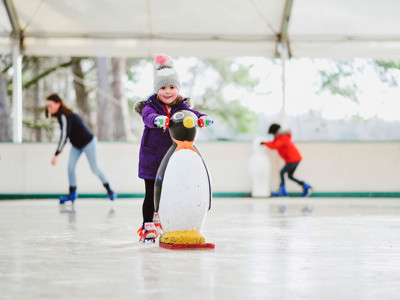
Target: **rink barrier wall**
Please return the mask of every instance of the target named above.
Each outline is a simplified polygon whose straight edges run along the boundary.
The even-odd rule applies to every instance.
[[[332,193],[314,193],[309,196],[309,198],[400,198],[400,192],[369,192],[361,193],[353,192],[355,193],[347,192],[348,193],[340,192],[334,192]],[[65,194],[0,194],[0,200],[13,200],[36,199],[49,199],[53,200]],[[251,193],[213,193],[213,198],[246,198],[251,197]],[[79,194],[78,199],[106,199],[105,193],[101,194]],[[138,198],[143,199],[146,194],[133,194],[126,193],[122,194],[118,194],[118,199],[127,199]],[[288,193],[288,197],[291,198],[301,197],[301,193]],[[271,193],[269,197],[273,198]],[[268,197],[266,197],[259,199],[264,199]]]
[[[304,157],[294,176],[310,183],[314,189],[313,197],[400,197],[400,177],[398,173],[400,158],[400,142],[298,142],[297,145]],[[26,143],[20,144],[0,143],[0,198],[6,198],[44,198],[64,195],[68,190],[67,173],[67,165],[70,145],[68,143],[59,158],[56,166],[51,166],[50,162],[56,148],[57,143]],[[251,142],[198,142],[197,146],[207,165],[211,175],[214,197],[245,197],[251,195],[251,177],[249,171],[249,159],[253,151]],[[142,198],[144,193],[144,181],[137,176],[138,157],[140,144],[135,143],[113,142],[99,142],[98,151],[99,164],[120,198]],[[87,160],[83,156],[77,165],[78,194],[82,198],[105,197],[105,190],[98,178],[91,173]],[[273,191],[279,186],[279,170],[284,164],[275,151],[268,150],[267,154],[270,160],[270,186]],[[300,186],[288,181],[287,188],[290,196],[300,196]]]

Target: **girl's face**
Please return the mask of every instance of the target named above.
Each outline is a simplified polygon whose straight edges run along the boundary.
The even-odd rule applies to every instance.
[[[177,98],[178,96],[178,90],[175,86],[169,85],[170,86],[165,86],[159,89],[157,93],[158,98],[163,104],[168,105],[172,104]]]
[[[59,101],[58,103],[50,100],[46,100],[46,107],[50,114],[52,115],[57,113],[60,107],[61,103]]]

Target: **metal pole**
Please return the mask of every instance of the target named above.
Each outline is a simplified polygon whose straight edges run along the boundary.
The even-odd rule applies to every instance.
[[[13,142],[18,143],[22,143],[22,56],[20,50],[20,41],[17,37],[13,41],[13,68],[14,72],[13,77],[12,103],[13,125]]]
[[[21,27],[19,23],[18,17],[12,0],[3,0],[4,5],[6,9],[9,20],[13,30],[13,43],[12,48],[13,68],[14,72],[13,77],[12,105],[13,129],[13,142],[18,143],[22,143],[22,59],[21,50],[23,39],[23,32]]]
[[[286,129],[286,121],[287,123],[286,116],[286,62],[288,54],[287,50],[287,45],[286,43],[282,43],[281,47],[282,47],[281,57],[282,63],[282,75],[281,79],[282,85],[282,100],[281,119],[281,126]]]
[[[277,54],[281,57],[282,61],[282,79],[281,77],[282,85],[282,99],[281,122],[281,126],[286,127],[287,118],[286,113],[286,63],[287,59],[291,57],[290,51],[289,44],[288,30],[292,11],[293,3],[294,0],[286,0],[282,17],[279,38],[277,48]]]

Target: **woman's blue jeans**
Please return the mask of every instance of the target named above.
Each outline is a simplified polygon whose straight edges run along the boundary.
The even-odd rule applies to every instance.
[[[89,163],[91,169],[93,173],[97,175],[104,185],[109,182],[105,175],[100,169],[98,165],[97,156],[97,138],[93,136],[93,139],[86,146],[81,149],[79,149],[73,146],[71,147],[68,165],[68,172],[69,186],[73,187],[77,187],[76,178],[76,166],[79,159],[82,153],[85,153]]]

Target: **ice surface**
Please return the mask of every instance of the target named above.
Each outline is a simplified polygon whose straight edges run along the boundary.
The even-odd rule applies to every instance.
[[[136,232],[141,222],[141,199],[118,199],[112,207],[108,200],[78,199],[73,207],[69,205],[59,206],[56,200],[0,201],[0,299],[108,299],[325,299],[398,299],[400,290],[400,201],[396,199],[254,199],[246,198],[234,199],[214,199],[212,210],[207,215],[202,233],[206,236],[206,242],[215,243],[216,250],[166,250],[156,245],[143,245],[139,243]]]

